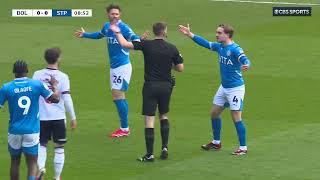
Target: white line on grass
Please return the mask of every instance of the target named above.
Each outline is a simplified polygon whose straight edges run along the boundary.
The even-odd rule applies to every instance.
[[[241,0],[211,0],[209,1],[216,2],[230,2],[243,3],[247,3],[264,4],[269,4],[286,5],[296,5],[313,6],[320,6],[320,4],[310,3],[306,3],[284,2],[280,2],[264,1],[257,1]]]

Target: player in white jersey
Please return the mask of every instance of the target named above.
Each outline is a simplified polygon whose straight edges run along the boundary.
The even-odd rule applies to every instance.
[[[47,68],[37,71],[33,74],[33,79],[39,80],[47,84],[50,77],[54,77],[58,82],[58,89],[60,93],[60,102],[56,104],[53,104],[47,101],[43,98],[40,98],[39,102],[40,124],[40,143],[38,161],[39,174],[38,175],[40,180],[44,176],[47,153],[46,147],[48,142],[52,137],[55,144],[54,166],[55,172],[55,179],[60,179],[64,163],[65,156],[64,153],[64,145],[67,141],[66,132],[66,110],[69,114],[71,119],[71,128],[75,129],[77,125],[76,117],[70,92],[70,84],[68,75],[62,72],[58,69],[59,65],[60,57],[61,52],[59,48],[53,48],[45,50],[45,59],[48,64]]]

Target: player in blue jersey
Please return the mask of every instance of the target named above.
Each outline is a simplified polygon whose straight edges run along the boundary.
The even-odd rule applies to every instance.
[[[127,24],[120,20],[121,10],[118,5],[111,4],[106,8],[107,14],[109,21],[104,24],[100,32],[89,33],[85,32],[83,28],[75,33],[76,37],[82,38],[99,39],[104,38],[106,39],[110,62],[110,85],[112,90],[112,94],[113,100],[116,106],[120,120],[121,127],[115,131],[111,135],[111,137],[117,137],[128,136],[130,133],[128,122],[128,105],[127,101],[125,97],[125,93],[128,89],[132,72],[132,68],[129,57],[129,49],[121,47],[116,38],[115,34],[109,28],[110,24],[117,24],[123,33],[124,37],[128,40],[133,41],[139,41],[140,39],[132,30]]]
[[[232,40],[234,30],[230,25],[222,24],[217,27],[216,34],[217,42],[210,42],[200,36],[191,33],[189,25],[185,26],[179,25],[179,30],[185,35],[192,39],[197,44],[210,50],[218,53],[219,59],[221,82],[221,84],[213,100],[213,106],[211,112],[211,116],[213,135],[213,141],[207,144],[200,146],[205,150],[213,149],[217,150],[221,148],[221,141],[220,137],[221,125],[221,114],[226,106],[230,106],[231,114],[237,133],[240,146],[231,154],[236,155],[244,155],[247,153],[246,134],[246,129],[242,117],[243,104],[245,89],[244,81],[242,75],[242,71],[249,70],[250,62],[241,47]]]
[[[59,102],[59,96],[55,87],[57,86],[57,81],[53,78],[49,81],[53,88],[52,91],[40,81],[34,80],[27,78],[28,69],[27,64],[23,61],[19,60],[14,63],[13,72],[15,75],[15,79],[8,83],[4,84],[0,90],[0,107],[2,107],[7,100],[8,102],[10,116],[8,132],[8,147],[11,157],[11,165],[10,174],[11,180],[19,180],[19,168],[22,151],[25,155],[28,169],[28,180],[35,180],[37,168],[37,161],[39,138],[40,125],[39,116],[39,97],[41,96],[54,103]]]

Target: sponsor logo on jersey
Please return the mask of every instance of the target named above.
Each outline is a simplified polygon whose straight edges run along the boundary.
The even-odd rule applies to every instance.
[[[232,61],[229,59],[223,56],[219,56],[219,60],[221,64],[229,65],[233,65]]]
[[[112,37],[106,37],[108,45],[109,44],[119,44],[116,38]]]

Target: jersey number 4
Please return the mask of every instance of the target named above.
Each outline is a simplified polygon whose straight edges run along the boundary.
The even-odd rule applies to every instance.
[[[18,101],[18,106],[23,109],[24,109],[23,115],[24,115],[28,114],[31,103],[31,102],[30,98],[26,96],[23,96],[19,98]]]
[[[238,98],[235,96],[234,95],[233,102],[238,103]]]

